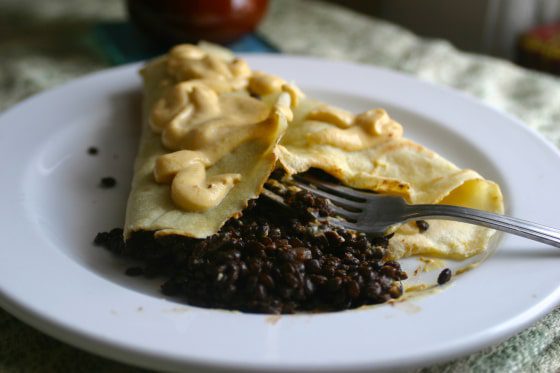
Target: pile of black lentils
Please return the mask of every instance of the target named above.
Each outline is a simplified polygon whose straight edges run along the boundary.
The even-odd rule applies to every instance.
[[[128,268],[127,274],[132,276],[165,277],[161,289],[164,294],[182,299],[189,304],[204,307],[229,309],[260,313],[291,313],[299,311],[334,311],[381,303],[403,295],[400,281],[408,278],[397,262],[382,260],[390,237],[370,239],[361,234],[335,227],[326,222],[320,222],[312,217],[330,215],[329,202],[306,192],[283,187],[275,182],[275,191],[283,196],[292,209],[282,209],[264,197],[252,201],[239,218],[231,218],[217,234],[202,240],[175,236],[154,239],[152,232],[135,232],[125,244],[120,229],[99,233],[94,242],[117,254],[141,260],[144,266]]]

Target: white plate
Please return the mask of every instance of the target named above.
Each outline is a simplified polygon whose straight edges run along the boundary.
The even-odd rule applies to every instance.
[[[560,302],[560,256],[557,250],[518,237],[504,236],[496,253],[478,268],[459,277],[445,291],[394,306],[388,305],[335,313],[274,317],[204,309],[182,305],[160,295],[156,282],[124,276],[126,264],[91,244],[96,233],[122,224],[140,122],[140,81],[135,64],[94,74],[32,98],[3,114],[0,120],[1,207],[0,290],[1,305],[22,320],[55,337],[95,353],[134,364],[161,369],[185,369],[189,367],[218,367],[263,370],[365,370],[424,366],[464,355],[498,342],[530,325]],[[247,56],[251,66],[295,80],[309,95],[356,111],[381,105],[404,124],[407,135],[464,167],[473,168],[502,185],[509,214],[559,227],[557,196],[560,185],[560,157],[556,150],[524,125],[458,93],[388,71],[358,65],[284,56]],[[97,186],[102,176],[116,176],[117,188],[105,190]],[[100,154],[92,157],[86,151],[89,146],[98,146]]]

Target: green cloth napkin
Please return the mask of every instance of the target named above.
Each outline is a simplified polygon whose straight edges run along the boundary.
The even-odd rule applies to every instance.
[[[258,31],[275,47],[285,53],[303,54],[368,63],[401,71],[429,81],[451,86],[474,95],[491,105],[516,116],[560,147],[560,81],[556,78],[519,68],[505,61],[460,52],[444,41],[422,39],[397,26],[335,6],[309,0],[275,0],[270,3],[269,14]],[[44,1],[22,0],[5,0],[0,2],[0,110],[7,108],[25,97],[89,72],[107,67],[114,61],[111,40],[102,40],[96,30],[101,25],[122,25],[126,17],[123,2],[112,0],[58,0]],[[55,340],[25,325],[0,309],[0,372],[56,371],[137,372],[142,370],[92,355]],[[424,372],[459,372],[466,371],[489,372],[552,372],[560,369],[560,312],[554,311],[532,327],[502,343],[470,356],[443,365],[420,369]]]

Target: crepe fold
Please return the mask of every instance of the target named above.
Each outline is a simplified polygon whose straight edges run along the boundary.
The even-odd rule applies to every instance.
[[[289,174],[304,172],[311,168],[320,169],[349,186],[385,194],[400,195],[412,204],[448,204],[474,208],[503,214],[503,198],[499,186],[470,169],[461,169],[439,155],[421,145],[402,137],[402,129],[399,124],[391,120],[383,110],[377,110],[365,115],[370,118],[370,127],[377,125],[381,130],[377,134],[366,137],[367,143],[358,141],[354,135],[356,127],[360,125],[360,116],[354,117],[343,112],[336,115],[318,115],[323,109],[323,103],[305,99],[295,110],[295,118],[278,147],[279,161]],[[413,255],[428,255],[456,259],[463,259],[486,250],[494,230],[459,222],[439,220],[429,220],[429,230],[422,233],[414,222],[402,225],[389,242],[389,257],[393,259]],[[363,132],[367,134],[367,126],[362,126]]]
[[[251,199],[258,197],[265,182],[275,168],[283,168],[288,175],[304,172],[312,168],[323,170],[348,186],[386,194],[399,195],[412,204],[437,203],[465,206],[497,213],[503,213],[503,199],[499,186],[470,169],[461,169],[439,155],[423,146],[403,137],[403,127],[379,108],[356,115],[305,97],[295,87],[286,85],[283,80],[247,69],[228,52],[209,48],[194,49],[191,45],[186,51],[198,59],[194,65],[185,65],[185,60],[165,56],[150,63],[143,69],[144,86],[143,127],[126,214],[125,238],[135,231],[154,231],[157,236],[173,234],[197,238],[204,238],[216,233],[227,220],[241,213]],[[203,211],[189,211],[176,205],[170,195],[170,186],[154,180],[154,168],[160,156],[182,149],[179,145],[192,142],[171,142],[153,120],[154,107],[173,121],[186,113],[189,102],[182,96],[173,96],[171,89],[185,83],[192,85],[204,84],[220,99],[238,95],[248,98],[239,102],[251,106],[250,96],[258,96],[258,105],[266,105],[266,119],[257,124],[259,136],[250,137],[206,169],[207,177],[224,174],[235,174],[241,177],[217,206]],[[389,242],[389,257],[393,259],[413,255],[428,255],[454,259],[463,259],[484,251],[488,246],[494,230],[452,221],[431,220],[427,231],[421,232],[414,222],[402,225]],[[170,65],[188,67],[172,74],[169,70]],[[226,61],[231,70],[224,69],[220,61]],[[212,74],[200,73],[210,66]]]
[[[228,219],[238,214],[246,207],[249,200],[258,197],[266,180],[274,169],[277,159],[275,147],[291,118],[289,95],[273,94],[266,100],[269,114],[265,120],[257,124],[258,136],[247,140],[205,170],[208,178],[223,174],[239,174],[241,178],[216,208],[212,208],[205,211],[186,211],[175,204],[170,195],[170,185],[163,183],[157,183],[154,178],[154,168],[159,157],[170,153],[171,150],[163,146],[161,131],[154,131],[154,124],[150,121],[155,105],[165,97],[173,86],[189,79],[177,81],[170,80],[169,61],[164,57],[150,63],[141,71],[144,82],[143,122],[138,154],[135,161],[134,172],[127,208],[124,233],[126,239],[134,231],[154,231],[156,236],[161,236],[173,234],[197,238],[204,238],[216,233]],[[229,82],[218,79],[208,86],[220,86],[217,90],[220,95],[243,95],[249,98],[247,90],[231,88]],[[213,46],[211,52],[202,48],[202,51],[222,60],[231,59],[227,52],[220,50],[216,53]],[[221,85],[228,87],[222,90]]]

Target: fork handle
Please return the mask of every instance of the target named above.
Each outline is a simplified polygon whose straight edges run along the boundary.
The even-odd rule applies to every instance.
[[[469,208],[447,205],[437,205],[422,204],[418,205],[408,205],[406,210],[406,220],[417,220],[422,218],[431,219],[429,218],[451,220],[474,224],[510,233],[534,240],[560,248],[560,230],[554,228],[531,222],[507,216]]]

